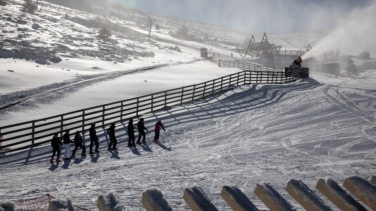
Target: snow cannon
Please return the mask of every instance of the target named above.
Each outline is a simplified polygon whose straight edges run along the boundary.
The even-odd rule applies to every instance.
[[[302,59],[303,58],[299,57],[295,59],[289,67],[285,67],[285,77],[293,77],[302,78],[309,77],[309,68],[307,67],[301,67]]]

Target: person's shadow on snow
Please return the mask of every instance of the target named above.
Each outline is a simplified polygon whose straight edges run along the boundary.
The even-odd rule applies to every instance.
[[[133,154],[140,156],[141,155],[139,151],[136,147],[130,147],[131,150]]]
[[[111,157],[109,158],[120,159],[118,152],[119,151],[112,150],[114,151],[110,151],[111,153]]]
[[[74,164],[80,164],[84,159],[84,157],[80,157],[82,158],[78,158],[74,159]]]
[[[63,160],[64,164],[62,166],[63,169],[68,169],[71,161],[70,159],[68,160]]]
[[[51,163],[51,166],[49,168],[50,171],[54,171],[58,168],[59,164],[57,163]]]
[[[93,163],[97,163],[98,159],[99,159],[100,155],[99,153],[94,153],[96,154],[92,154],[90,155],[91,159],[92,164]]]
[[[141,144],[140,146],[142,147],[144,151],[152,152],[151,148],[147,145],[149,144]]]
[[[166,150],[171,151],[171,147],[168,147],[163,144],[159,142],[154,142],[163,149]]]

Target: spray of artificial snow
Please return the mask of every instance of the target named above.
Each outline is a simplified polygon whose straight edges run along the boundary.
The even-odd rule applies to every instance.
[[[376,39],[374,35],[376,32],[376,28],[374,24],[376,21],[376,2],[371,5],[365,8],[356,10],[351,13],[348,18],[342,21],[340,25],[336,28],[324,38],[316,44],[313,47],[308,53],[303,56],[303,59],[315,58],[325,53],[334,51],[345,52],[350,55],[358,55],[364,51],[368,51],[372,54],[376,54]]]

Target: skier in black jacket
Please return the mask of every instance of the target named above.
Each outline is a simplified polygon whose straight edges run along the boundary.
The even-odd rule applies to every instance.
[[[129,138],[128,143],[128,147],[135,146],[136,146],[135,143],[135,137],[134,130],[135,130],[133,125],[133,121],[131,118],[128,123],[127,130],[128,136]]]
[[[146,131],[149,130],[145,127],[144,122],[144,118],[141,118],[138,123],[137,126],[138,132],[139,134],[137,144],[140,144],[141,137],[143,138],[142,141],[142,143],[146,143],[145,140],[145,129]]]
[[[55,133],[51,141],[52,152],[52,156],[51,157],[50,162],[53,162],[53,157],[54,159],[55,154],[57,154],[56,162],[59,162],[60,160],[60,145],[63,145],[58,135],[58,133]]]
[[[112,123],[108,129],[107,130],[108,136],[109,134],[110,142],[108,148],[108,150],[117,150],[116,146],[117,144],[117,140],[115,134],[115,123]]]
[[[98,142],[99,140],[96,134],[95,123],[92,123],[90,129],[89,127],[90,143],[90,154],[94,154],[93,150],[93,146],[95,143],[95,153],[99,153],[98,149],[99,147],[99,142]]]
[[[79,146],[82,150],[81,156],[83,157],[86,156],[86,150],[84,145],[83,144],[83,139],[81,135],[80,136],[80,131],[76,131],[76,133],[74,139],[75,146],[73,150],[71,158],[75,158],[75,154],[77,150],[77,149]]]
[[[70,159],[71,157],[71,143],[73,143],[70,138],[69,129],[67,129],[64,134],[63,136],[64,152],[64,160]]]

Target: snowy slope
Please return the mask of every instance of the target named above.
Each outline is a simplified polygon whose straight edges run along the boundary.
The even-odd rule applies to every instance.
[[[347,177],[355,175],[368,178],[375,172],[374,162],[376,157],[373,153],[376,147],[375,118],[376,111],[374,105],[376,90],[363,90],[325,85],[321,85],[312,78],[291,84],[281,85],[265,85],[243,86],[212,99],[154,114],[144,115],[149,132],[158,118],[163,121],[168,131],[162,134],[160,144],[142,145],[131,149],[126,147],[126,125],[117,125],[117,136],[120,141],[118,146],[120,152],[105,152],[108,137],[99,130],[102,154],[59,164],[49,164],[49,147],[29,151],[11,156],[6,156],[1,159],[1,178],[4,182],[0,185],[2,198],[14,201],[23,198],[33,197],[49,193],[62,199],[70,196],[75,204],[94,209],[97,195],[112,191],[118,194],[121,200],[128,210],[142,210],[140,202],[142,191],[151,188],[157,188],[161,190],[174,210],[189,210],[181,197],[185,187],[200,186],[220,210],[228,210],[227,206],[219,196],[222,185],[234,185],[242,188],[251,200],[259,207],[264,207],[253,193],[256,183],[269,182],[286,197],[285,186],[290,178],[301,179],[308,185],[313,188],[319,178],[331,178],[341,182]],[[153,135],[150,131],[146,136],[149,142]]]
[[[357,65],[363,66],[360,77],[356,78],[311,74],[311,78],[284,85],[254,85],[238,87],[218,96],[158,113],[143,115],[148,130],[147,142],[153,139],[153,126],[157,120],[162,120],[168,130],[161,134],[161,144],[150,143],[132,148],[127,147],[126,123],[117,125],[118,152],[107,152],[108,135],[102,130],[97,130],[100,140],[100,154],[57,164],[48,162],[51,153],[49,145],[0,157],[0,200],[16,202],[22,199],[38,197],[48,193],[60,199],[72,198],[73,203],[94,211],[98,195],[114,191],[128,210],[144,210],[140,202],[142,192],[151,188],[159,188],[174,210],[190,210],[182,198],[185,187],[201,186],[220,211],[229,209],[219,194],[223,185],[232,185],[240,187],[258,208],[267,209],[253,193],[256,183],[269,182],[298,209],[303,210],[284,190],[289,178],[300,179],[313,189],[319,178],[332,178],[340,183],[348,176],[359,176],[367,179],[375,172],[376,124],[376,112],[375,61],[371,59],[367,61],[356,60]],[[67,52],[55,54],[62,58],[62,62],[45,65],[18,59],[0,59],[0,100],[10,100],[80,81],[103,77],[93,82],[26,100],[17,106],[2,110],[0,114],[1,124],[10,124],[89,106],[101,104],[156,91],[209,80],[238,71],[237,69],[222,69],[207,61],[197,61],[202,43],[179,40],[168,35],[169,28],[153,31],[153,42],[145,42],[147,32],[132,21],[121,23],[145,36],[139,41],[133,41],[131,37],[119,41],[118,45],[134,44],[134,49],[127,57],[126,62],[103,60],[103,54],[96,57]],[[47,36],[44,47],[61,42],[58,37],[66,36],[66,30],[46,30]],[[19,7],[1,7],[7,11],[3,14],[11,14],[13,20],[17,17],[38,19],[41,15],[31,16],[18,13]],[[296,35],[269,36],[270,42],[279,39],[287,45]],[[207,42],[204,46],[226,55],[232,51],[221,45],[210,46]],[[76,44],[79,48],[91,44],[90,51],[100,45],[100,41],[88,42],[83,40]],[[129,73],[134,70],[155,65],[167,65],[157,69]],[[56,25],[49,23],[43,27],[62,27],[62,23],[73,24],[61,19]],[[225,39],[233,36],[223,31],[215,36]],[[2,18],[3,23],[16,30],[18,26]],[[139,52],[154,52],[154,57],[139,56]],[[82,31],[91,32],[91,39],[95,37],[94,30],[83,26]],[[66,9],[50,9],[63,17]],[[37,40],[38,33],[27,31],[31,38]],[[17,33],[4,33],[7,38],[17,37]],[[299,43],[312,42],[299,35]],[[75,45],[70,42],[63,43],[73,50]],[[181,53],[169,48],[179,45]],[[81,33],[68,32],[79,39]],[[56,31],[56,39],[48,34]],[[170,20],[178,28],[181,24]],[[71,11],[83,17],[82,12]],[[86,133],[85,139],[87,147],[89,141]],[[119,73],[119,77],[110,76]],[[193,28],[198,23],[191,23]],[[240,40],[243,35],[237,35]]]

